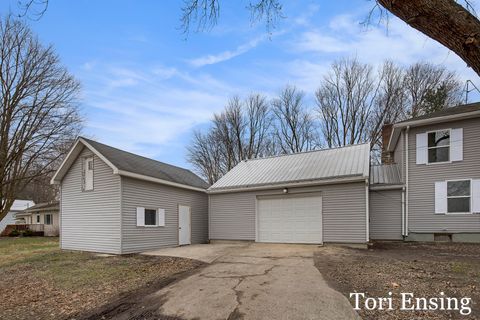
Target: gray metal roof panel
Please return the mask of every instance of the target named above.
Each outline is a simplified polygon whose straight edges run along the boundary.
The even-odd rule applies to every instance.
[[[403,184],[399,166],[398,164],[391,164],[385,165],[377,165],[371,166],[370,175],[370,185],[396,185]]]
[[[82,138],[98,151],[116,167],[120,170],[160,179],[172,182],[199,188],[207,189],[208,185],[205,181],[189,170],[161,162],[118,149],[86,138]]]
[[[248,160],[242,161],[214,184],[208,190],[215,190],[245,187],[249,187],[272,184],[288,183],[349,177],[354,176],[365,177],[369,177],[369,165],[370,143],[339,148],[327,149],[293,154]]]

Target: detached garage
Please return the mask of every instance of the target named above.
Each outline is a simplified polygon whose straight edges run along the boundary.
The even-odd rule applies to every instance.
[[[247,240],[259,242],[288,243],[303,243],[320,244],[324,242],[343,243],[368,243],[368,190],[369,168],[369,143],[353,146],[243,161],[208,189],[209,197],[209,239],[214,240]]]

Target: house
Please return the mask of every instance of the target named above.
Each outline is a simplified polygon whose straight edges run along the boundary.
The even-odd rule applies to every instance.
[[[209,197],[209,239],[214,240],[246,240],[262,242],[325,243],[351,243],[364,244],[372,240],[443,241],[480,242],[480,103],[454,107],[385,127],[383,133],[384,150],[381,165],[370,166],[369,144],[243,161],[208,189]]]
[[[24,210],[17,213],[16,218],[16,224],[23,224],[28,225],[30,229],[34,231],[43,232],[44,236],[59,236],[59,201],[54,201],[52,202],[40,203],[32,206]]]
[[[195,243],[205,243],[208,239],[208,197],[206,193],[208,185],[191,171],[120,150],[85,138],[79,138],[75,143],[53,177],[51,182],[60,185],[60,245],[62,249],[80,250],[120,254],[131,253],[160,248]]]
[[[440,240],[470,242],[480,242],[480,102],[450,108],[427,115],[394,124],[392,128],[386,152],[391,156],[391,161],[397,164],[403,185],[404,209],[402,213],[402,237],[409,241],[429,241]]]
[[[14,202],[9,212],[0,222],[0,234],[3,232],[7,225],[10,225],[15,224],[16,214],[36,204],[32,201],[28,200],[14,200]]]
[[[370,144],[362,144],[338,148],[315,151],[242,161],[208,189],[209,195],[209,236],[211,240],[247,240],[261,242],[305,243],[353,243],[364,244],[369,241],[369,190]]]
[[[60,228],[61,248],[113,253],[130,253],[165,247],[221,240],[236,240],[289,243],[346,243],[364,246],[372,240],[445,241],[480,242],[480,103],[451,108],[383,127],[382,165],[371,165],[370,144],[364,144],[242,161],[209,188],[204,181],[190,171],[116,149],[81,137],[73,147],[51,181],[61,185]]]

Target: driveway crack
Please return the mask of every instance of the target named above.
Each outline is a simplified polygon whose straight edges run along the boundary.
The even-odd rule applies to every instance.
[[[264,272],[260,274],[249,275],[235,276],[230,277],[233,278],[238,278],[238,282],[237,283],[232,289],[235,293],[236,297],[236,302],[237,304],[233,311],[230,313],[227,319],[230,320],[236,320],[243,319],[244,315],[239,309],[242,304],[243,291],[239,290],[238,287],[242,284],[244,280],[250,277],[264,276],[266,275],[273,270],[276,266],[274,265],[264,270]]]

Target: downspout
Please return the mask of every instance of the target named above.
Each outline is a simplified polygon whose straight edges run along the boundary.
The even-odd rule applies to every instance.
[[[401,199],[401,206],[402,224],[402,237],[406,236],[405,235],[405,187],[402,188]]]
[[[366,242],[368,243],[370,239],[369,238],[369,179],[365,179],[366,191]]]
[[[408,237],[409,227],[409,134],[410,126],[407,126],[406,130],[405,145],[406,153],[405,151],[406,157],[406,166],[405,164],[406,171],[406,175],[405,182],[406,182],[405,189],[406,187],[405,196],[405,230],[404,237]]]

